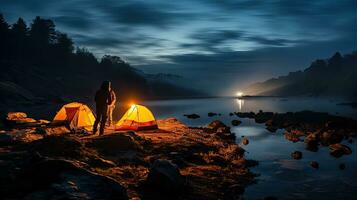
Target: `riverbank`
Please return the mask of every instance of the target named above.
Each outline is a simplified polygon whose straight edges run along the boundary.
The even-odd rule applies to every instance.
[[[1,196],[7,198],[25,198],[48,199],[59,197],[64,198],[119,199],[202,199],[235,199],[244,192],[245,187],[253,182],[255,175],[247,168],[257,163],[244,158],[244,149],[235,143],[235,138],[228,127],[216,121],[205,128],[190,128],[173,118],[158,120],[159,130],[132,132],[113,132],[109,131],[103,136],[90,136],[84,131],[73,132],[64,127],[52,127],[47,121],[29,120],[21,125],[13,123],[13,128],[0,131],[0,164]],[[34,127],[26,126],[30,124]]]

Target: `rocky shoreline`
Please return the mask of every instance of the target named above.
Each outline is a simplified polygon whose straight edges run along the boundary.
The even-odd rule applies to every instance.
[[[279,129],[285,129],[284,138],[293,142],[304,142],[307,150],[314,151],[318,151],[319,148],[324,147],[329,147],[331,156],[338,157],[351,154],[352,150],[346,145],[341,143],[345,141],[352,143],[357,135],[357,120],[338,116],[331,115],[327,113],[307,111],[296,112],[278,113],[260,111],[259,113],[249,112],[238,112],[234,113],[237,117],[254,119],[256,123],[265,124],[267,130],[274,133]],[[294,158],[297,156],[291,156]]]
[[[244,149],[235,143],[235,136],[230,131],[229,127],[218,121],[214,121],[206,127],[200,128],[190,128],[173,118],[158,120],[159,130],[132,132],[113,132],[109,131],[103,136],[92,136],[84,131],[72,131],[63,126],[53,126],[46,120],[35,120],[24,115],[17,116],[13,114],[8,117],[7,123],[3,124],[0,136],[0,195],[6,199],[131,199],[237,199],[244,191],[245,187],[253,182],[256,175],[249,171],[249,167],[258,164],[254,161],[246,160],[244,156]]]

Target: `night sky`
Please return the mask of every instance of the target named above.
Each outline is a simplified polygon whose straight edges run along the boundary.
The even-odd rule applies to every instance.
[[[12,23],[16,21],[18,17],[23,17],[28,25],[35,16],[53,19],[59,30],[69,34],[78,46],[85,47],[94,53],[99,58],[105,54],[117,55],[123,58],[139,69],[149,73],[161,72],[182,75],[185,82],[194,87],[217,94],[230,94],[254,82],[306,68],[313,59],[329,57],[337,51],[347,53],[357,50],[357,1],[338,0],[300,1],[288,0],[284,1],[240,0],[145,0],[139,1],[115,0],[0,0],[0,11],[8,21]]]

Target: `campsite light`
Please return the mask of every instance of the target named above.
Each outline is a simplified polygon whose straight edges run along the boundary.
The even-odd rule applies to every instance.
[[[236,93],[237,97],[242,97],[243,96],[243,92],[240,92],[240,91]]]

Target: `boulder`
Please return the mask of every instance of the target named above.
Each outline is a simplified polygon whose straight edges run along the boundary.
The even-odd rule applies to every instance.
[[[319,134],[317,133],[311,133],[305,137],[304,142],[306,145],[306,149],[313,151],[317,151],[319,142]]]
[[[154,190],[159,191],[165,193],[171,193],[175,194],[180,192],[183,189],[184,185],[184,178],[181,174],[177,166],[170,161],[169,160],[165,160],[159,159],[154,162],[149,171],[149,173],[146,182],[148,186]]]
[[[285,138],[286,139],[295,143],[296,142],[300,141],[300,137],[299,139],[300,136],[297,135],[292,133],[293,132],[285,132],[284,136]]]
[[[339,132],[331,131],[327,131],[323,132],[320,136],[320,140],[323,145],[328,145],[332,144],[339,143],[343,140],[343,135],[338,133]]]
[[[247,138],[243,138],[242,140],[242,144],[247,145],[249,144],[249,140]]]
[[[237,114],[235,115],[241,118],[251,118],[251,119],[255,117],[255,113],[253,112],[236,112],[233,114]]]
[[[7,115],[6,120],[15,120],[25,118],[27,118],[27,114],[23,112],[8,112]]]
[[[217,113],[209,112],[208,115],[208,117],[212,117],[218,115]]]
[[[351,148],[345,145],[338,143],[337,144],[333,144],[329,146],[330,151],[330,155],[334,156],[335,157],[340,157],[344,155],[348,155],[352,154],[352,152]]]
[[[185,116],[190,119],[196,119],[201,117],[197,114],[186,114],[183,116]]]
[[[320,168],[319,167],[319,163],[316,161],[311,161],[310,163],[311,167],[315,168],[316,169]]]
[[[264,123],[273,118],[274,114],[273,112],[260,112],[256,114],[255,117],[255,122],[258,123]]]
[[[241,124],[243,122],[239,120],[232,120],[231,123],[233,126],[237,126]]]
[[[274,126],[267,126],[266,128],[268,131],[273,133],[277,131],[278,127]]]
[[[343,163],[341,163],[340,165],[339,163],[339,168],[340,170],[344,170],[346,167],[347,166]]]
[[[227,127],[224,123],[218,120],[216,120],[212,121],[209,125],[208,123],[207,129],[208,128],[216,130],[221,127]]]
[[[294,159],[299,160],[302,158],[302,152],[298,151],[295,151],[291,153],[291,157]]]

